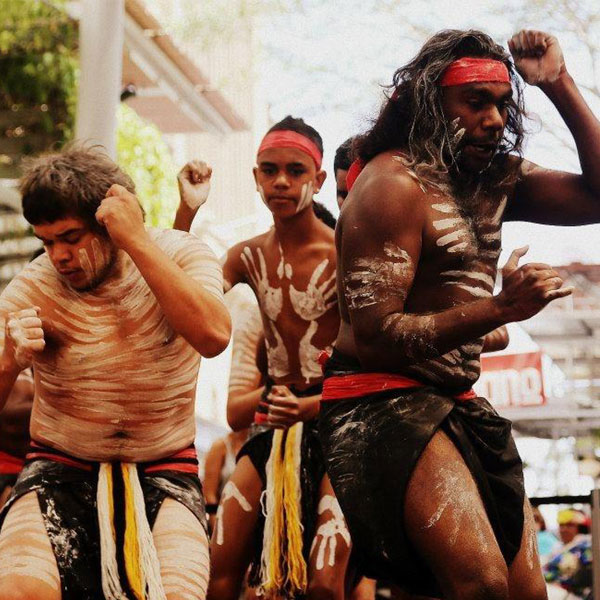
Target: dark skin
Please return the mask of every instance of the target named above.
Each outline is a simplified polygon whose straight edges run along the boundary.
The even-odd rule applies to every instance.
[[[317,168],[311,157],[296,148],[271,148],[260,153],[254,172],[257,188],[273,216],[274,227],[268,232],[236,245],[228,251],[223,267],[226,290],[239,283],[248,283],[256,294],[261,310],[270,375],[275,384],[270,391],[267,424],[274,428],[285,429],[301,421],[308,421],[318,414],[321,395],[298,398],[289,390],[290,385],[302,390],[320,382],[323,374],[315,368],[307,368],[307,360],[302,354],[303,343],[310,351],[325,348],[333,342],[339,326],[339,319],[333,281],[336,257],[333,231],[316,217],[312,208],[312,195],[320,189],[325,179],[325,172]],[[207,599],[221,600],[238,598],[251,553],[262,488],[260,476],[248,456],[243,456],[230,480],[252,507],[248,512],[234,498],[223,502],[223,541],[220,545],[215,534],[211,541],[211,577]],[[311,553],[308,568],[308,598],[319,598],[324,589],[330,598],[344,598],[344,577],[350,550],[338,534],[335,555],[335,565],[317,569],[318,543]],[[326,307],[316,318],[305,318],[297,312],[292,302],[292,286],[297,292],[312,291],[305,307]],[[251,403],[256,402],[258,394],[254,392],[241,398],[235,411],[236,423],[241,425],[252,410]],[[334,495],[328,476],[324,476],[320,484],[319,497]],[[331,510],[325,510],[318,516],[317,529],[332,518]],[[324,261],[329,261],[316,281],[312,278]],[[178,223],[184,230],[195,214],[190,213],[187,221]],[[193,170],[188,170],[189,182],[193,181]],[[315,326],[314,333],[309,335],[309,328]]]
[[[526,82],[540,87],[554,104],[573,134],[581,159],[582,175],[547,170],[512,156],[507,160],[520,171],[518,182],[495,189],[493,194],[463,195],[456,197],[427,185],[422,187],[397,157],[403,149],[380,154],[368,163],[346,201],[336,234],[341,325],[336,344],[341,352],[357,357],[365,370],[397,372],[456,391],[470,388],[479,375],[479,357],[485,335],[506,323],[524,320],[538,313],[552,300],[571,294],[552,266],[536,263],[518,266],[527,248],[516,249],[503,269],[502,291],[493,296],[502,221],[518,219],[557,225],[581,225],[600,221],[600,174],[593,167],[600,159],[600,124],[589,109],[567,71],[556,38],[542,32],[524,30],[508,42],[518,71]],[[537,556],[528,551],[534,530],[530,507],[526,501],[522,547],[509,569],[503,560],[472,477],[455,447],[441,431],[434,436],[420,458],[408,486],[405,507],[407,533],[418,552],[432,567],[446,598],[540,599],[546,597]],[[509,83],[482,83],[442,88],[442,104],[448,124],[458,119],[458,128],[464,128],[455,176],[465,180],[485,177],[485,169],[493,155],[493,145],[503,135],[511,92]],[[445,505],[443,498],[431,490],[443,490],[457,477],[462,483],[461,494]],[[450,542],[457,524],[461,532],[460,549]],[[446,507],[434,524],[429,524],[441,505]]]

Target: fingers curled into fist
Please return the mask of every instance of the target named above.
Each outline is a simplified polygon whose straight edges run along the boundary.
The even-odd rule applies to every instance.
[[[15,359],[18,365],[23,368],[30,367],[35,353],[43,351],[45,347],[44,333],[42,326],[42,322],[39,316],[41,310],[37,307],[33,307],[15,312],[9,313],[6,320],[6,334],[14,346],[14,353]]]

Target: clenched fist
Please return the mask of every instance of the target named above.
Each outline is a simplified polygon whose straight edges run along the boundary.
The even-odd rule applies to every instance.
[[[44,333],[42,326],[42,322],[39,316],[40,310],[37,306],[8,314],[5,327],[6,339],[12,344],[15,359],[18,365],[23,369],[31,366],[34,353],[43,351],[45,347]]]
[[[129,192],[125,187],[115,184],[110,187],[96,212],[96,220],[106,228],[111,239],[116,246],[126,251],[131,244],[147,237],[143,219],[143,211],[135,195]]]
[[[561,48],[556,37],[544,32],[531,30],[522,30],[511,38],[508,42],[509,49],[513,57],[516,69],[526,83],[537,86],[551,83],[557,80],[566,70],[565,64]]]
[[[195,211],[206,202],[210,191],[210,184],[212,173],[212,169],[207,163],[197,160],[192,160],[185,165],[179,172],[177,178],[181,200],[190,210]]]

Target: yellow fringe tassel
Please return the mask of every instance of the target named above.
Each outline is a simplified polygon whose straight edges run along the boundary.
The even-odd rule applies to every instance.
[[[261,564],[262,583],[259,591],[268,598],[278,594],[290,597],[306,592],[307,583],[307,568],[302,551],[303,545],[301,516],[300,453],[302,434],[302,423],[298,423],[286,431],[278,430],[274,432],[270,456],[266,467],[267,483],[265,494],[265,526]]]
[[[124,547],[123,549],[125,566],[131,589],[137,600],[145,600],[145,592],[146,586],[141,568],[141,558],[138,534],[138,525],[136,517],[132,484],[125,464],[121,464],[121,468],[124,484],[125,508],[125,524]]]

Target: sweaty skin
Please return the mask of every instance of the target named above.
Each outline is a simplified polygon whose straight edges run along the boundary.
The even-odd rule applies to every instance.
[[[194,439],[194,405],[196,381],[200,357],[197,351],[170,327],[151,290],[128,255],[121,253],[117,267],[118,273],[91,290],[81,293],[71,288],[59,275],[46,254],[39,257],[11,282],[0,299],[0,310],[4,313],[17,311],[26,306],[39,306],[47,347],[34,358],[36,396],[31,419],[31,432],[33,439],[73,455],[89,460],[150,461],[188,446]],[[219,299],[222,295],[222,281],[218,262],[207,247],[196,239],[178,232],[151,230],[150,235],[157,245],[192,277]]]

